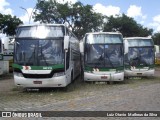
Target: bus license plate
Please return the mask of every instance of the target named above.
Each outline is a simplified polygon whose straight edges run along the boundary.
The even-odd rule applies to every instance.
[[[137,73],[137,75],[142,75],[142,73]]]
[[[33,81],[34,84],[42,84],[42,81]]]
[[[107,76],[101,76],[101,79],[107,79]]]

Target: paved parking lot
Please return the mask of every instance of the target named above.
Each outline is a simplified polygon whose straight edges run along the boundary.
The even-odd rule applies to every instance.
[[[15,87],[13,80],[12,75],[5,76],[1,77],[0,82],[0,111],[57,111],[160,111],[160,71],[158,68],[155,73],[156,77],[154,78],[131,79],[129,79],[124,83],[118,83],[111,85],[106,84],[102,83],[94,83],[96,84],[89,83],[85,83],[78,79],[74,84],[69,85],[68,92],[61,89],[53,89],[38,91],[33,91],[25,92],[20,88]],[[155,119],[159,118],[152,118]],[[79,119],[81,118],[76,118]],[[111,119],[113,118],[108,118]]]

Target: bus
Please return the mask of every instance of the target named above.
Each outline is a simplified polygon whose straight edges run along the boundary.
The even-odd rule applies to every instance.
[[[4,49],[3,38],[0,38],[0,75],[7,74],[9,73],[9,61],[5,59],[4,60],[5,56],[4,53]]]
[[[4,74],[3,73],[3,46],[2,39],[0,39],[0,75]]]
[[[109,83],[113,83],[115,81],[123,81],[124,79],[124,65],[123,42],[123,38],[121,33],[117,32],[94,32],[90,33],[86,33],[83,39],[83,43],[81,43],[80,48],[83,53],[83,77],[84,81],[93,81],[91,82],[101,81]]]
[[[160,46],[158,45],[154,45],[155,49],[155,63],[156,65],[160,65]]]
[[[65,25],[61,24],[35,24],[31,25],[22,25],[18,27],[17,28],[14,47],[14,62],[13,67],[14,73],[14,81],[16,86],[21,86],[27,88],[33,88],[56,87],[65,87],[73,81],[80,73],[80,56],[79,41],[76,37]]]
[[[8,61],[9,63],[9,72],[13,72],[12,63],[13,65],[13,56],[14,42],[14,37],[12,36],[6,36],[8,37],[4,37],[2,38],[3,48],[3,59],[4,61]]]
[[[145,76],[154,76],[154,70],[155,72],[154,66],[155,60],[154,43],[152,39],[153,38],[147,37],[127,37],[129,38],[124,38],[125,49],[124,54],[125,58],[124,60],[125,64],[125,68],[124,73],[125,71],[125,77],[129,77],[136,76],[134,77]]]
[[[3,45],[1,37],[0,40],[0,60],[3,60]]]

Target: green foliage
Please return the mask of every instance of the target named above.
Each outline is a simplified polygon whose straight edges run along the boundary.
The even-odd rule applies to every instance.
[[[101,27],[103,23],[103,16],[101,14],[93,12],[92,6],[88,5],[84,6],[82,6],[79,11],[79,15],[77,20],[76,20],[74,24],[75,24],[75,28],[73,28],[73,32],[78,36],[80,37],[78,38],[82,38],[85,33],[95,31],[100,31]]]
[[[10,36],[15,35],[16,32],[15,31],[16,27],[21,24],[22,24],[22,21],[18,18],[15,16],[12,17],[11,15],[4,15],[0,13],[0,30],[5,34],[9,35]]]
[[[103,22],[103,16],[100,14],[93,12],[93,7],[90,5],[84,5],[80,2],[77,2],[73,4],[66,2],[65,4],[61,4],[57,2],[54,0],[47,0],[49,1],[38,2],[36,5],[36,10],[34,13],[35,17],[34,19],[35,21],[39,21],[42,23],[58,23],[62,24],[67,23],[69,27],[73,32],[79,39],[83,39],[82,38],[86,32],[91,32],[92,30],[97,31],[100,29]]]
[[[109,32],[114,31],[120,31],[123,35],[125,37],[135,37],[133,36],[145,37],[151,35],[152,35],[153,30],[151,29],[146,28],[139,24],[132,18],[129,17],[124,14],[120,15],[122,16],[117,15],[116,17],[111,16],[109,17],[103,16],[103,15],[99,13],[95,13],[93,9],[93,6],[89,5],[84,5],[80,2],[77,2],[73,4],[68,2],[64,3],[66,4],[61,4],[57,2],[54,0],[42,1],[38,0],[37,4],[36,5],[36,10],[34,13],[34,19],[35,21],[39,21],[42,23],[57,23],[62,24],[67,23],[68,26],[76,36],[80,39],[82,39],[85,33],[94,31],[96,32],[102,30]],[[106,20],[108,22],[103,22]]]
[[[105,23],[104,27],[104,31],[110,32],[113,31],[118,31],[122,33],[124,37],[136,37],[134,36],[145,37],[151,35],[152,35],[153,30],[152,29],[144,28],[142,25],[138,24],[137,23],[134,19],[129,17],[124,14],[122,14],[122,16],[113,17],[113,16],[107,18],[108,22],[106,23]]]
[[[159,45],[160,45],[160,33],[155,33],[152,37],[154,41],[154,44]]]

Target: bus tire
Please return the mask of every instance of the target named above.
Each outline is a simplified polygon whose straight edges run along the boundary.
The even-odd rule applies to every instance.
[[[107,81],[107,84],[112,85],[114,84],[114,81]]]
[[[71,83],[74,83],[75,80],[73,78],[73,70],[71,73]]]
[[[67,92],[68,91],[68,87],[69,85],[66,86],[61,88],[63,90],[61,91]]]

